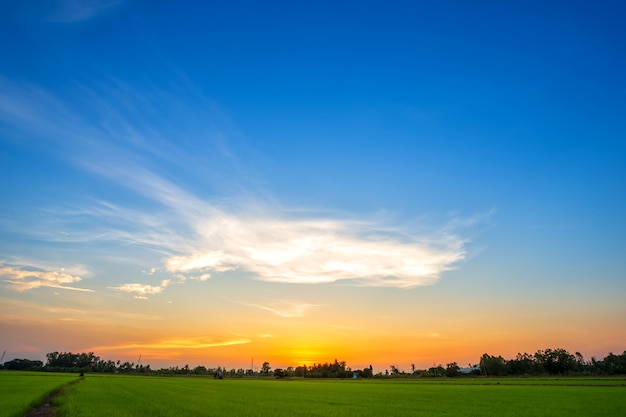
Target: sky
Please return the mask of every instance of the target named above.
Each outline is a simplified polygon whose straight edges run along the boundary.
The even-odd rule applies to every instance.
[[[49,351],[93,352],[103,359],[148,363],[154,368],[184,365],[249,369],[267,361],[273,368],[342,360],[353,368],[408,369],[458,362],[460,366],[477,363],[484,352],[509,358],[547,348],[561,348],[599,359],[626,349],[626,29],[626,5],[620,1],[437,1],[281,1],[177,2],[130,0],[1,0],[0,25],[0,349],[7,359],[24,358],[44,360]]]

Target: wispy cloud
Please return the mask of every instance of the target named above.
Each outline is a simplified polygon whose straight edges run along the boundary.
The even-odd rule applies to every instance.
[[[464,259],[466,240],[452,233],[412,234],[398,227],[393,227],[371,221],[361,221],[324,218],[282,218],[278,216],[262,218],[252,217],[247,214],[236,215],[213,211],[213,216],[198,217],[194,228],[197,233],[196,247],[193,253],[168,257],[164,260],[167,271],[177,274],[204,272],[217,273],[234,269],[240,269],[251,273],[259,280],[288,283],[309,284],[349,281],[369,286],[412,287],[434,283],[442,273],[452,268],[455,263]]]
[[[7,297],[0,297],[0,304],[4,308],[3,313],[0,317],[0,321],[8,322],[21,320],[25,318],[35,318],[36,321],[42,321],[58,320],[66,318],[70,318],[74,320],[87,320],[93,324],[128,322],[155,322],[162,321],[163,317],[159,315],[124,311],[117,309],[100,309],[91,304],[86,305],[84,309],[58,308],[48,306],[39,302],[32,302],[21,300],[17,300]]]
[[[68,273],[62,268],[58,271],[50,271],[34,269],[32,266],[15,266],[5,265],[0,261],[0,275],[11,288],[17,291],[21,292],[41,287],[48,287],[75,291],[94,292],[90,289],[76,287],[68,285],[80,282],[83,279],[79,276]]]
[[[261,216],[250,214],[254,208],[228,212],[224,209],[193,197],[169,184],[164,197],[160,192],[164,187],[154,186],[146,195],[175,214],[178,225],[168,224],[167,215],[151,217],[135,215],[134,210],[110,205],[101,207],[91,213],[110,220],[104,233],[92,232],[83,236],[72,234],[65,239],[101,239],[137,243],[164,253],[164,269],[179,280],[192,279],[204,281],[216,274],[234,270],[244,271],[261,281],[306,284],[348,282],[366,286],[411,287],[432,284],[446,271],[465,258],[467,240],[446,227],[428,233],[416,231],[375,220],[323,217],[297,218],[286,212],[275,211],[272,216]],[[133,292],[142,287],[137,285],[123,290]],[[131,230],[125,228],[131,218],[134,222]],[[159,229],[154,224],[163,224]],[[143,181],[138,175],[136,181]],[[151,178],[152,184],[158,180]]]
[[[170,280],[163,280],[158,286],[154,286],[146,284],[134,283],[129,283],[116,286],[109,287],[109,288],[117,291],[126,293],[135,294],[134,298],[143,299],[147,299],[147,295],[151,295],[158,294],[162,293],[165,288],[170,284]]]
[[[216,338],[194,337],[184,338],[167,339],[155,341],[124,343],[116,345],[91,347],[89,350],[98,351],[132,349],[198,349],[245,344],[252,342],[247,338]]]
[[[83,241],[103,241],[138,244],[163,255],[164,270],[180,281],[188,279],[206,280],[215,275],[234,270],[244,271],[257,280],[294,284],[348,283],[365,286],[409,288],[436,283],[441,275],[465,259],[468,240],[458,233],[465,222],[426,229],[397,223],[387,218],[340,214],[331,212],[318,215],[304,209],[290,210],[260,199],[247,199],[245,204],[236,198],[213,200],[174,181],[176,169],[167,178],[145,161],[145,153],[172,168],[179,168],[180,161],[170,163],[160,150],[151,145],[143,124],[135,125],[120,112],[113,110],[112,95],[96,94],[96,101],[109,122],[106,130],[95,126],[80,117],[81,112],[70,105],[58,106],[64,112],[57,114],[52,110],[42,110],[33,97],[40,95],[50,102],[60,101],[47,93],[21,93],[20,88],[3,83],[10,95],[0,102],[0,112],[9,123],[17,123],[23,130],[34,124],[45,130],[67,153],[66,157],[88,172],[134,192],[145,204],[138,208],[102,200],[91,206],[78,209],[58,209],[55,217],[71,219],[82,218],[91,225],[88,230],[75,228],[65,235],[55,233],[53,238],[77,243]],[[141,296],[161,293],[165,285],[125,284],[112,289]],[[19,103],[19,120],[11,116],[12,103]],[[175,142],[159,136],[169,148]],[[38,117],[43,118],[42,124],[32,123]],[[132,108],[131,103],[122,103],[124,108]],[[26,92],[39,90],[23,87]],[[96,160],[88,155],[99,155]]]
[[[285,301],[281,301],[269,305],[246,303],[240,303],[244,305],[268,311],[280,317],[287,318],[296,318],[303,317],[307,311],[313,308],[320,307],[323,305],[304,303],[298,303]]]

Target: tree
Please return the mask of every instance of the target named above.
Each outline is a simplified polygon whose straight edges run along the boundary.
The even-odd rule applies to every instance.
[[[544,371],[552,375],[559,374],[567,374],[573,372],[576,368],[577,363],[575,357],[566,351],[565,349],[558,348],[556,349],[547,349],[544,351],[540,350],[535,353],[535,358],[538,364],[542,367]]]
[[[460,373],[460,368],[456,362],[452,362],[447,364],[446,370],[445,372],[446,376],[450,377],[454,377],[459,375]]]
[[[485,353],[481,358],[480,362],[480,366],[481,370],[486,376],[493,375],[501,376],[506,374],[506,363],[505,359],[500,356],[491,356]]]
[[[305,364],[304,366],[300,366],[296,367],[294,371],[294,375],[298,377],[305,377],[307,373],[307,368]]]
[[[269,362],[268,363],[267,361],[262,364],[261,373],[261,374],[265,375],[269,375],[271,370],[271,368]]]
[[[131,363],[127,361],[125,362],[119,366],[119,371],[121,372],[128,373],[132,372],[134,367],[134,363]],[[176,371],[178,372],[178,367],[176,367]]]
[[[38,360],[20,359],[13,359],[13,360],[5,362],[0,368],[8,370],[41,370],[43,366],[43,362]]]
[[[620,355],[615,355],[611,353],[602,361],[600,366],[604,372],[610,375],[615,374],[626,374],[626,350]]]
[[[346,362],[335,359],[333,363],[314,364],[310,368],[306,370],[306,376],[313,378],[351,378],[353,375],[352,371],[348,368],[346,368]]]
[[[423,374],[426,376],[442,377],[446,374],[446,370],[443,368],[441,364],[437,365],[430,368]]]
[[[192,373],[196,375],[206,375],[207,373],[207,368],[203,366],[198,366],[193,369]]]
[[[535,360],[533,356],[527,353],[522,354],[518,353],[515,359],[509,360],[507,364],[509,372],[514,375],[528,375],[533,373],[537,373],[537,368]]]
[[[580,352],[575,352],[576,364],[576,371],[581,373],[584,372],[586,365],[583,356]]]
[[[365,368],[361,371],[359,376],[362,378],[373,378],[373,371],[371,366],[367,368]]]
[[[69,352],[53,352],[46,355],[47,359],[46,367],[50,370],[56,369],[58,370],[73,371],[93,371],[97,370],[100,362],[100,357],[95,356],[93,352],[76,354]]]

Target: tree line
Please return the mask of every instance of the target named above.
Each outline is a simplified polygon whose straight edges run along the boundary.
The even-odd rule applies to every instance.
[[[564,349],[563,348],[539,350],[533,354],[518,353],[516,357],[508,360],[500,356],[494,356],[486,353],[481,356],[478,363],[462,369],[456,362],[448,363],[445,368],[440,364],[427,369],[416,369],[413,364],[410,371],[401,371],[394,365],[390,365],[388,369],[375,373],[371,365],[363,369],[351,369],[344,360],[294,367],[272,369],[269,362],[264,362],[260,370],[246,369],[241,368],[228,370],[224,367],[213,368],[202,366],[192,368],[188,365],[157,369],[140,363],[104,360],[92,353],[53,352],[46,355],[46,364],[39,360],[15,359],[0,365],[0,369],[60,372],[131,373],[161,375],[197,375],[212,376],[216,378],[231,377],[262,376],[316,378],[387,378],[410,377],[456,377],[464,375],[483,376],[581,375],[607,375],[626,374],[626,351],[619,355],[611,353],[601,360],[593,358],[587,362],[579,352],[572,354]]]
[[[539,350],[535,354],[519,353],[515,358],[507,360],[500,356],[483,355],[480,360],[480,373],[489,376],[524,375],[605,375],[626,374],[626,350],[620,356],[611,353],[602,360],[597,360],[593,358],[589,361],[585,361],[582,355],[578,352],[571,354],[563,348]]]

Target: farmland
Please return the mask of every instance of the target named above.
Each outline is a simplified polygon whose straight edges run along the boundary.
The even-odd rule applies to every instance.
[[[382,415],[467,416],[587,416],[591,415],[614,416],[622,415],[626,409],[626,378],[598,378],[594,379],[574,378],[475,378],[407,379],[375,380],[316,380],[232,379],[218,380],[200,377],[151,377],[90,374],[79,383],[72,385],[56,402],[60,416],[178,416],[183,415],[228,416],[378,416]]]
[[[0,372],[0,416],[18,416],[23,415],[26,411],[44,400],[47,396],[61,387],[78,380],[80,378],[75,374],[38,373],[30,372],[5,372]]]

